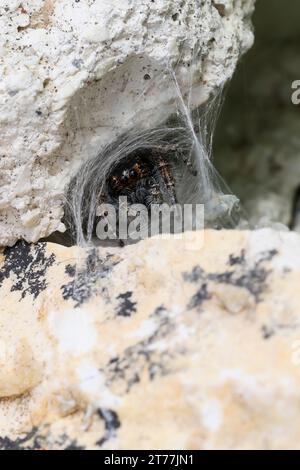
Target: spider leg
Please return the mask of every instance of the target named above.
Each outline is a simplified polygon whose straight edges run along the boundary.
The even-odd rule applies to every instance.
[[[166,158],[160,154],[159,154],[157,158],[157,162],[158,170],[169,197],[170,201],[173,205],[177,203],[177,201],[175,189],[175,184],[170,165]]]

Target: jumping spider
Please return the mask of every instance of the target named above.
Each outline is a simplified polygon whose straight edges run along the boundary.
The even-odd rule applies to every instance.
[[[175,183],[169,157],[171,153],[175,151],[175,146],[170,145],[163,147],[147,148],[136,150],[116,164],[112,166],[106,180],[103,191],[100,197],[100,204],[107,203],[114,205],[119,212],[119,198],[123,196],[127,197],[127,207],[136,204],[142,204],[150,212],[152,204],[160,204],[167,203],[171,205],[177,204],[175,188]],[[97,213],[100,218],[107,218],[107,211]],[[120,244],[123,245],[123,241],[119,240]]]
[[[101,220],[101,227],[111,228],[116,236],[111,240],[120,240],[118,236],[119,230],[120,216],[124,214],[124,208],[128,215],[127,222],[129,226],[135,209],[131,210],[133,205],[143,205],[148,213],[152,214],[151,205],[160,205],[165,203],[170,206],[177,205],[182,196],[179,192],[180,185],[175,184],[182,175],[184,168],[191,167],[190,162],[185,161],[186,149],[177,143],[160,142],[137,148],[135,150],[126,152],[127,148],[125,144],[123,156],[109,165],[105,160],[105,156],[110,159],[119,148],[120,142],[113,146],[86,163],[72,181],[69,190],[69,203],[66,207],[65,220],[71,240],[75,232],[77,244],[86,241],[96,240],[98,224]],[[111,214],[116,219],[112,224],[110,218]],[[110,210],[112,205],[116,211]],[[126,197],[126,203],[122,203]]]
[[[161,204],[165,202],[176,205],[177,201],[175,190],[175,184],[168,156],[172,146],[162,148],[147,148],[133,153],[112,168],[108,176],[106,183],[106,189],[102,195],[101,199],[116,205],[120,196],[126,196],[129,204],[144,204],[149,211],[151,204]]]

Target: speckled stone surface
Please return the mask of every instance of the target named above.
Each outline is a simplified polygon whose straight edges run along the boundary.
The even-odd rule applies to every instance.
[[[86,252],[53,244],[28,245],[22,242],[0,254],[0,449],[16,448],[57,449],[95,448],[102,449],[246,449],[300,448],[300,289],[300,237],[296,234],[261,230],[256,232],[210,231],[197,235],[195,240],[147,240],[134,246]]]

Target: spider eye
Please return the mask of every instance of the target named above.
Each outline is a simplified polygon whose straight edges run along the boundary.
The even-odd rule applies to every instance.
[[[133,177],[137,176],[137,174],[135,170],[133,169],[131,169],[129,173],[130,178],[131,177]]]
[[[114,186],[116,186],[118,184],[118,180],[116,176],[112,176],[110,179],[110,183]]]

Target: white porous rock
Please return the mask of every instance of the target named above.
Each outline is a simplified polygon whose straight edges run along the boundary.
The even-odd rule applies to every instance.
[[[20,238],[33,242],[57,230],[64,231],[62,220],[67,185],[82,162],[95,155],[105,143],[113,141],[116,136],[132,128],[146,128],[158,125],[177,109],[178,103],[176,88],[172,80],[170,70],[174,69],[183,97],[193,85],[192,107],[204,103],[211,91],[225,82],[232,76],[239,57],[252,45],[253,37],[250,20],[255,0],[193,0],[189,1],[175,0],[47,0],[0,0],[0,128],[1,132],[0,155],[0,245],[11,245]]]

